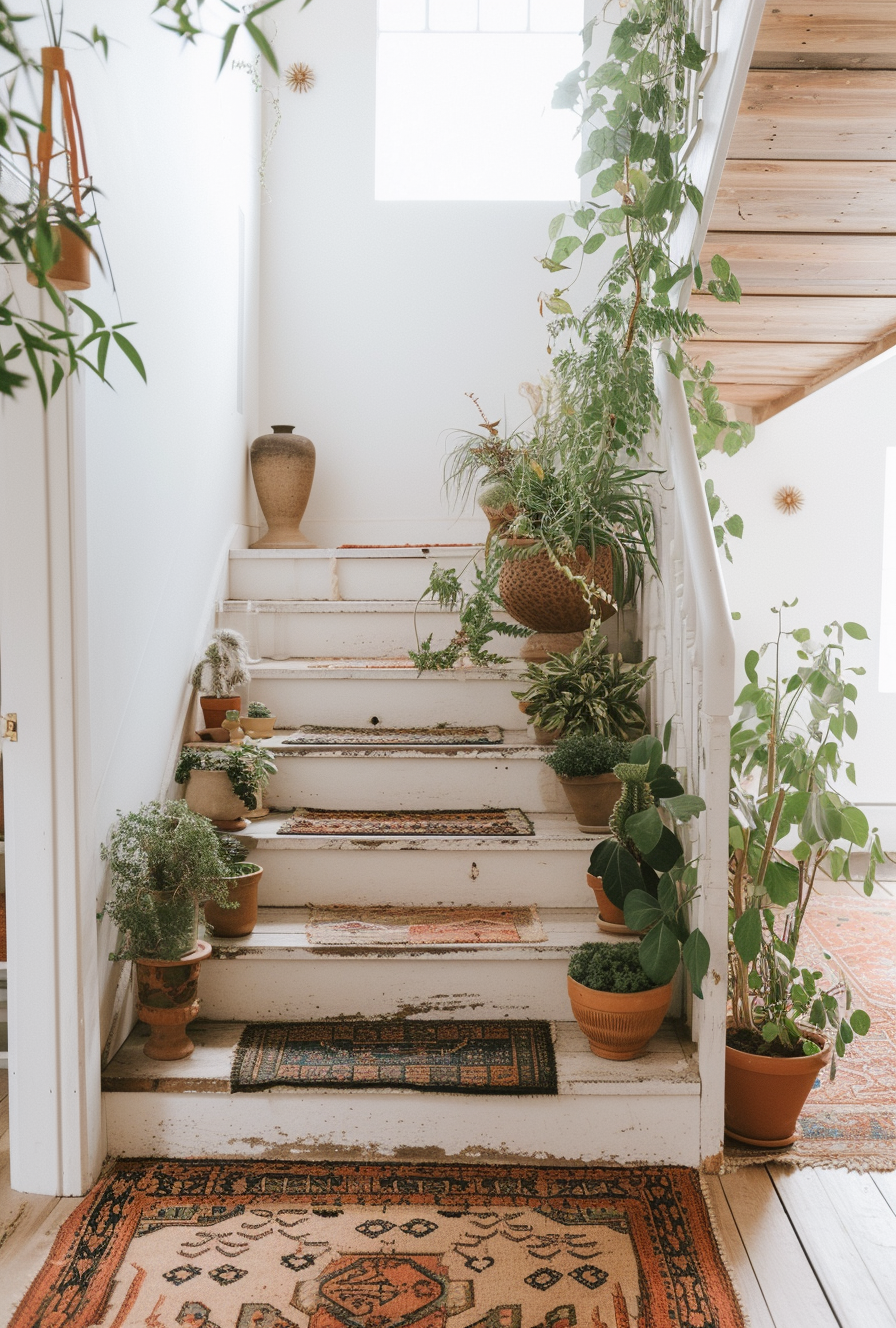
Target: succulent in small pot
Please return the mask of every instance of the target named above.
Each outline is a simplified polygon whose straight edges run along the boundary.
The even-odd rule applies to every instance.
[[[175,782],[186,785],[185,796],[188,806],[211,820],[219,829],[230,831],[245,829],[247,817],[256,818],[267,813],[261,805],[261,798],[271,776],[277,768],[268,751],[247,738],[241,744],[224,747],[194,746],[184,747],[175,772]]]
[[[560,738],[553,751],[541,759],[557,775],[582,833],[599,833],[608,831],[610,816],[621,792],[621,784],[613,768],[627,759],[631,744],[619,738],[578,732]]]
[[[188,808],[182,800],[163,803],[151,802],[119,818],[100,854],[109,865],[114,893],[104,910],[120,930],[119,946],[109,960],[133,960],[136,968],[138,1017],[150,1024],[151,1035],[143,1050],[150,1059],[182,1059],[194,1049],[185,1027],[199,1012],[197,993],[200,963],[212,952],[207,942],[198,940],[198,907],[210,899],[225,909],[228,905],[228,889],[222,878],[227,869],[212,824]]]
[[[249,704],[247,710],[247,716],[241,718],[241,724],[244,731],[249,737],[258,740],[267,739],[273,736],[276,718],[268,707],[256,701]]]
[[[236,689],[250,684],[248,647],[244,639],[237,631],[222,629],[215,632],[202,658],[196,665],[191,678],[192,685],[200,694],[200,702],[206,728],[221,728],[228,710],[239,710],[241,701]]]
[[[214,900],[208,900],[204,906],[206,928],[213,936],[232,938],[249,935],[257,924],[258,906],[258,892],[263,869],[257,865],[246,861],[249,851],[243,842],[229,834],[221,833],[219,837],[219,845],[222,858],[228,866],[223,878],[228,888],[228,903],[223,906]]]
[[[650,1040],[660,1028],[670,1005],[673,987],[672,980],[658,985],[642,968],[637,943],[588,942],[578,948],[571,956],[568,973],[568,990],[573,1013],[594,1054],[611,1060],[628,1060],[643,1054]]]

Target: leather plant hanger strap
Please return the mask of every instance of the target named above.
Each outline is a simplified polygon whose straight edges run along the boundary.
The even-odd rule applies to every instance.
[[[74,210],[79,215],[84,211],[80,191],[80,181],[87,176],[86,156],[81,125],[71,76],[65,65],[64,52],[61,47],[51,46],[40,49],[43,73],[42,126],[38,141],[39,186],[41,199],[47,199],[54,142],[52,126],[52,110],[54,74],[58,74],[65,135],[64,151],[66,155]],[[78,147],[83,170],[79,169]]]

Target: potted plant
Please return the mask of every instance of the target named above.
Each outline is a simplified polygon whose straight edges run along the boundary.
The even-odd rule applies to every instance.
[[[247,710],[247,716],[241,718],[241,726],[248,737],[258,740],[267,739],[273,736],[276,718],[268,707],[257,701],[249,704]]]
[[[561,738],[554,749],[541,759],[557,775],[582,833],[599,833],[608,831],[610,816],[621,792],[621,784],[614,772],[615,766],[627,760],[631,744],[619,738],[592,733],[575,732]]]
[[[223,937],[239,937],[251,934],[257,922],[259,885],[263,869],[255,864],[247,862],[248,850],[242,842],[229,834],[221,833],[219,837],[220,854],[227,867],[223,880],[228,889],[228,903],[222,906],[216,899],[209,899],[204,905],[206,929],[213,935]]]
[[[198,1013],[197,987],[201,962],[212,952],[209,944],[198,939],[198,907],[208,899],[228,908],[227,867],[221,856],[218,838],[210,821],[190,810],[183,801],[145,803],[136,812],[120,815],[101,854],[110,869],[114,895],[104,910],[120,929],[120,942],[110,960],[134,960],[137,975],[137,1015],[152,1028],[143,1052],[150,1058],[163,1060],[182,1059],[194,1050],[185,1027]]]
[[[588,942],[579,947],[571,957],[568,972],[568,989],[573,1013],[594,1054],[610,1060],[628,1060],[641,1055],[662,1024],[671,1003],[673,980],[658,984],[646,973],[640,961],[638,944],[625,942]]]
[[[527,690],[512,692],[535,727],[536,741],[552,741],[561,734],[568,736],[581,733],[628,739],[639,736],[646,728],[646,716],[637,698],[651,676],[655,661],[653,657],[637,665],[625,665],[620,654],[608,652],[606,639],[594,627],[586,633],[581,644],[569,653],[551,653],[545,663],[529,663],[523,675]]]
[[[774,610],[777,620],[776,638],[745,658],[746,684],[737,701],[741,708],[730,739],[732,743],[729,982],[731,1014],[726,1037],[725,1131],[738,1142],[780,1148],[796,1139],[796,1123],[817,1075],[829,1064],[832,1078],[840,1055],[871,1027],[867,1012],[852,1008],[852,995],[845,978],[830,983],[819,969],[800,964],[799,938],[822,862],[835,879],[850,875],[850,855],[856,850],[870,855],[863,888],[872,893],[878,864],[884,860],[879,838],[861,811],[835,788],[841,770],[854,781],[853,764],[844,761],[843,744],[858,731],[853,709],[857,687],[846,675],[864,673],[862,668],[843,669],[844,635],[866,640],[866,630],[856,623],[826,624],[821,641],[813,641],[809,629],[784,630],[782,610],[794,606],[786,604]],[[758,663],[770,649],[773,676],[759,682]],[[788,649],[796,661],[791,673],[784,655]]]
[[[235,690],[250,684],[248,649],[245,640],[238,632],[228,629],[217,630],[192,674],[192,685],[199,693],[206,728],[221,728],[228,710],[240,710],[241,701]]]
[[[261,796],[277,766],[267,751],[248,738],[241,743],[223,747],[184,747],[175,772],[175,782],[186,785],[185,796],[187,805],[200,814],[207,817],[220,829],[227,831],[241,830],[246,827],[248,817],[255,819],[268,813],[260,804]]]

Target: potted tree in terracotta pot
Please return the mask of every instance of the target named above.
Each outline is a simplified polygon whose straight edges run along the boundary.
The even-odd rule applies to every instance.
[[[256,819],[268,813],[261,803],[263,792],[277,767],[267,750],[248,738],[239,743],[222,746],[188,746],[183,748],[175,773],[175,782],[186,785],[185,800],[191,809],[211,820],[217,828],[227,831],[238,831],[246,828],[247,819]]]
[[[577,822],[579,830],[585,833],[607,833],[610,817],[621,793],[622,784],[613,771],[617,765],[627,760],[631,744],[618,738],[594,734],[574,733],[560,739],[553,750],[541,759],[557,775]]]
[[[193,687],[200,693],[200,702],[206,727],[210,729],[220,729],[228,711],[240,709],[241,701],[236,689],[249,685],[250,681],[248,648],[244,639],[238,632],[228,629],[221,629],[215,632],[202,658],[196,665],[191,678]]]
[[[223,880],[228,889],[228,903],[222,906],[216,899],[208,899],[204,905],[206,929],[215,936],[232,938],[250,935],[257,923],[258,907],[258,892],[263,869],[256,864],[246,861],[249,849],[242,841],[229,834],[221,833],[219,837],[220,854],[227,867]]]
[[[209,943],[198,939],[198,907],[208,899],[228,908],[227,869],[220,852],[218,838],[209,820],[191,811],[183,801],[145,803],[136,812],[120,815],[101,854],[110,869],[114,895],[104,910],[120,929],[120,943],[110,960],[134,960],[137,982],[137,1014],[152,1030],[143,1052],[152,1059],[171,1060],[188,1056],[194,1048],[185,1028],[199,1012],[197,994],[200,964],[212,952]]]
[[[785,1147],[796,1139],[797,1120],[816,1078],[828,1065],[833,1076],[839,1056],[871,1027],[868,1014],[853,1007],[848,983],[801,963],[800,936],[822,862],[835,878],[850,874],[850,857],[857,850],[868,855],[863,888],[872,893],[878,864],[884,860],[879,837],[860,810],[835,790],[840,771],[854,779],[853,767],[844,761],[843,743],[858,732],[852,705],[858,692],[846,675],[865,671],[843,668],[844,635],[865,640],[866,630],[856,623],[826,624],[821,641],[814,641],[808,629],[784,630],[782,609],[794,607],[786,604],[776,610],[776,638],[745,658],[747,684],[739,696],[740,714],[732,729],[732,747],[729,982],[731,1009],[726,1048],[725,1126],[733,1140],[766,1148]],[[769,650],[772,676],[760,683],[757,666]]]

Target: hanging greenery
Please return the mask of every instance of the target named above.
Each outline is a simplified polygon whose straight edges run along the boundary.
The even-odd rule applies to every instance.
[[[703,197],[691,179],[682,151],[686,143],[691,79],[702,70],[707,57],[690,25],[686,0],[635,0],[612,32],[607,60],[593,69],[590,57],[597,19],[584,27],[584,61],[557,86],[553,106],[577,110],[589,135],[576,169],[581,178],[592,178],[591,201],[555,217],[549,227],[549,250],[539,262],[550,274],[573,273],[569,281],[540,296],[540,309],[556,316],[550,325],[551,350],[561,337],[565,345],[555,356],[555,373],[564,399],[602,444],[638,457],[643,439],[659,417],[652,358],[657,341],[668,338],[674,348],[667,361],[686,388],[698,457],[719,445],[732,455],[753,439],[753,426],[730,418],[713,383],[713,365],[696,366],[685,343],[706,329],[703,317],[677,308],[677,294],[684,280],[726,302],[740,300],[740,288],[725,259],[716,254],[708,280],[695,257],[676,267],[672,257],[672,236],[687,207],[702,213]],[[567,296],[589,257],[614,237],[622,239],[595,297],[580,316],[575,314]],[[715,522],[722,501],[713,495],[715,539],[731,558],[726,539],[743,533],[739,516]]]

